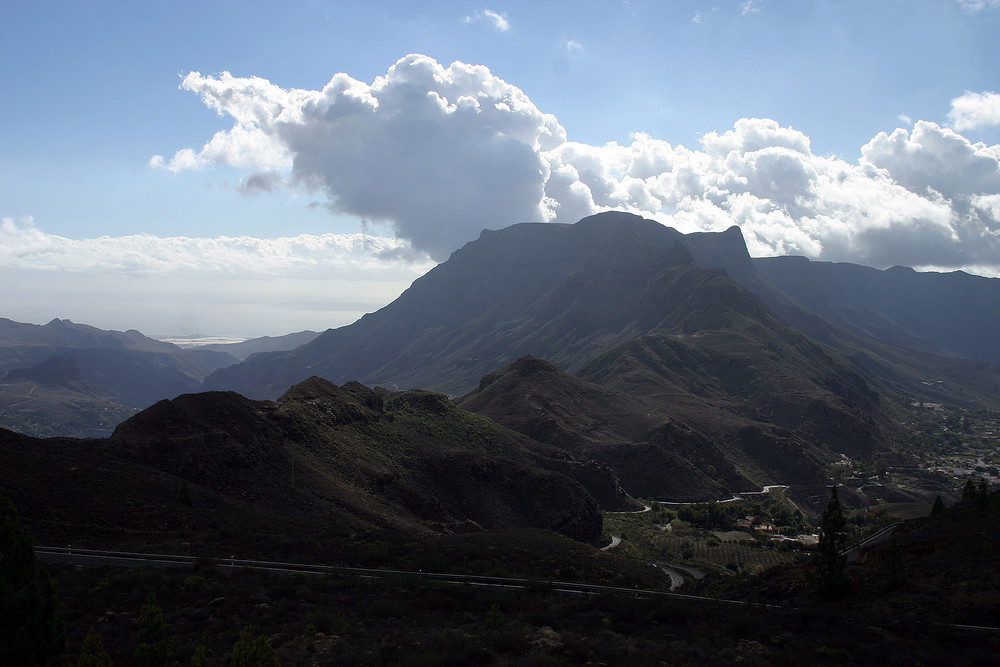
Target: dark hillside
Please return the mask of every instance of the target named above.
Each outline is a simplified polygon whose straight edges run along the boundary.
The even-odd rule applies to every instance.
[[[352,382],[342,388],[316,377],[292,389],[276,403],[252,401],[230,391],[188,395],[159,403],[121,424],[112,437],[104,440],[34,439],[0,430],[0,486],[17,502],[41,541],[116,547],[148,539],[163,544],[181,540],[208,545],[211,550],[240,547],[243,552],[262,553],[263,545],[277,549],[303,549],[313,553],[329,539],[355,532],[362,542],[384,533],[405,537],[512,528],[543,528],[589,542],[600,537],[601,519],[597,505],[575,476],[599,489],[615,483],[610,473],[595,475],[592,467],[456,407],[439,393],[376,391]]]

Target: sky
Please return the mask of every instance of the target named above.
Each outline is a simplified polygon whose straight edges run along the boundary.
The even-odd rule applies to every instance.
[[[155,0],[135,2],[21,0],[4,4],[0,35],[0,317],[37,324],[61,317],[107,329],[137,329],[148,335],[261,336],[342,326],[389,303],[418,277],[485,230],[523,222],[571,223],[600,210],[629,210],[687,233],[741,227],[751,256],[795,254],[818,260],[1000,275],[1000,0],[801,0],[524,2],[199,2]]]

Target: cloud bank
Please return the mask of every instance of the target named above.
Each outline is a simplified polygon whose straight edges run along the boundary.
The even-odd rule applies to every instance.
[[[311,235],[268,239],[249,237],[228,237],[202,238],[137,235],[76,240],[47,233],[36,227],[31,219],[17,221],[4,217],[0,222],[0,265],[9,270],[22,270],[91,273],[139,277],[178,276],[209,278],[232,278],[289,276],[331,278],[351,278],[364,274],[367,280],[379,276],[395,278],[405,275],[414,278],[434,265],[425,258],[414,258],[407,243],[397,239],[363,233]]]
[[[434,265],[425,258],[413,260],[407,242],[362,233],[310,235],[270,239],[243,237],[193,238],[140,235],[76,240],[46,233],[27,220],[0,219],[0,284],[4,285],[4,317],[26,322],[43,323],[57,317],[119,330],[136,328],[148,334],[226,333],[247,336],[278,335],[305,329],[321,330],[350,323],[396,298],[413,280]]]
[[[574,221],[593,212],[615,209],[641,213],[684,231],[714,231],[740,224],[752,255],[800,254],[817,259],[857,262],[879,267],[902,264],[926,268],[963,268],[992,275],[1000,274],[1000,147],[973,143],[958,132],[995,121],[994,94],[965,95],[952,103],[951,128],[919,120],[911,128],[876,134],[854,162],[812,153],[808,135],[770,119],[742,118],[728,130],[709,132],[693,150],[637,132],[629,144],[588,145],[570,140],[556,118],[539,110],[521,90],[493,75],[486,67],[455,63],[446,67],[425,56],[410,54],[369,85],[339,73],[321,90],[283,89],[263,79],[187,74],[180,87],[198,94],[209,108],[234,119],[233,127],[212,137],[201,149],[182,148],[169,160],[156,155],[151,163],[176,170],[220,164],[251,170],[243,189],[303,188],[324,193],[331,210],[385,225],[400,239],[440,260],[487,228],[497,228],[523,221]]]

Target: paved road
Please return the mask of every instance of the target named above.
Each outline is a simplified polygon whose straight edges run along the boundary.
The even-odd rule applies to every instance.
[[[616,536],[612,535],[611,538],[611,543],[601,548],[602,551],[606,551],[614,548],[618,546],[621,542],[620,536]]]
[[[887,526],[870,536],[849,546],[840,553],[847,556],[847,561],[852,562],[856,561],[861,551],[865,548],[891,539],[893,530],[901,524],[897,522]]]
[[[249,569],[287,574],[335,575],[374,579],[397,576],[424,578],[446,583],[505,588],[510,588],[590,595],[605,593],[633,597],[662,597],[709,603],[778,608],[773,605],[644,589],[597,585],[569,582],[521,579],[517,578],[419,572],[385,569],[339,567],[226,558],[212,560],[212,566],[225,570]],[[40,560],[75,564],[84,566],[113,565],[129,567],[192,567],[200,560],[195,557],[38,546],[35,551]]]

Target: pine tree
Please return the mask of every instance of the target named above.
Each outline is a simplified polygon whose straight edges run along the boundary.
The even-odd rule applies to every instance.
[[[100,635],[93,626],[85,637],[82,647],[78,663],[78,667],[114,667],[113,662],[109,654],[105,649]]]
[[[839,597],[846,589],[848,582],[846,571],[846,555],[842,554],[846,545],[846,521],[841,510],[836,485],[831,490],[831,498],[822,515],[817,551],[813,556],[812,563],[811,580],[817,592],[826,597]]]
[[[893,590],[902,587],[907,581],[904,556],[902,551],[897,542],[893,536],[883,566],[884,585],[886,589]]]
[[[976,501],[978,495],[978,491],[975,483],[971,476],[969,477],[962,491],[961,500],[963,503]]]
[[[137,664],[143,667],[161,667],[170,664],[180,646],[180,638],[176,635],[168,639],[162,611],[156,604],[156,597],[153,593],[147,597],[147,603],[142,606],[136,622],[138,626],[139,645],[133,656]]]
[[[940,494],[938,494],[930,512],[932,516],[933,515],[938,514],[942,512],[946,509],[945,505]]]
[[[277,655],[264,636],[255,636],[253,626],[245,626],[233,648],[231,663],[231,667],[281,667]]]
[[[65,647],[64,625],[58,614],[58,602],[50,574],[37,560],[32,540],[28,532],[19,526],[15,508],[8,498],[0,495],[0,656],[10,665],[43,665],[60,664],[64,662],[60,657]]]

